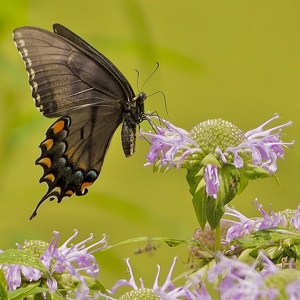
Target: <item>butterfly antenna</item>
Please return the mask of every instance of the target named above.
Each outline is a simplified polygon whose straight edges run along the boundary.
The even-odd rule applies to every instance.
[[[160,66],[161,65],[157,62],[156,61],[156,66],[154,70],[152,72],[148,77],[142,86],[140,90],[138,86],[138,85],[140,74],[138,70],[136,70],[137,74],[137,88],[139,92],[142,91],[145,85],[158,69]],[[169,114],[168,111],[166,98],[165,94],[161,91],[157,91],[147,96],[148,97],[154,95],[158,93],[161,93],[163,96],[164,100],[165,108],[168,118],[169,118]]]
[[[146,80],[143,84],[140,90],[139,88],[138,88],[139,92],[141,89],[142,91],[145,85],[154,74],[158,69],[160,65],[158,64],[160,63],[156,62],[156,66],[154,70],[152,72],[148,77]],[[137,86],[138,86],[139,76],[140,74],[138,70],[136,70],[137,74],[138,74],[137,79]]]
[[[136,84],[138,92],[140,93],[139,84],[140,73],[136,68],[135,70],[137,73]]]
[[[157,91],[149,95],[146,96],[149,97],[159,93],[162,94],[163,98],[164,98],[164,102],[166,113],[169,119],[169,116],[167,104],[166,95],[165,96],[164,92],[160,91]]]

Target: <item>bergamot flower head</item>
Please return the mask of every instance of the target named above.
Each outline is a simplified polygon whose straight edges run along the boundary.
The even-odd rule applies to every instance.
[[[264,253],[275,265],[283,265],[287,262],[295,261],[300,259],[299,229],[300,205],[297,210],[291,209],[286,209],[275,213],[270,205],[269,214],[264,210],[262,205],[256,200],[254,204],[258,209],[262,215],[261,216],[250,219],[234,209],[230,208],[226,205],[226,215],[241,219],[238,221],[231,220],[232,226],[228,229],[225,242],[230,246],[230,250],[232,251],[238,247],[245,253],[251,251],[251,257],[257,257],[260,249],[264,249]],[[240,250],[241,256],[244,255]]]
[[[300,259],[300,245],[299,241],[300,235],[299,233],[300,229],[300,204],[297,210],[293,209],[286,209],[275,213],[270,205],[268,214],[256,198],[254,204],[262,215],[250,219],[237,210],[226,205],[225,207],[226,211],[220,223],[220,233],[221,245],[220,250],[225,256],[229,257],[236,256],[240,259],[245,259],[250,254],[250,258],[256,258],[259,254],[260,250],[264,248],[264,255],[268,257],[274,264],[284,266],[288,263],[292,264]],[[192,239],[197,241],[198,245],[189,245],[190,255],[190,259],[192,262],[193,271],[196,270],[196,274],[200,274],[203,279],[208,268],[207,265],[216,256],[210,251],[215,249],[215,240],[216,232],[211,230],[207,223],[204,230],[197,228]]]
[[[277,158],[284,158],[284,147],[291,146],[294,142],[285,142],[281,140],[282,129],[293,124],[290,122],[267,129],[264,128],[279,117],[277,113],[275,116],[256,128],[245,133],[232,123],[221,119],[211,119],[197,125],[189,132],[166,121],[162,120],[163,126],[157,126],[156,134],[143,132],[142,135],[150,138],[151,146],[145,165],[154,165],[154,171],[164,172],[174,167],[187,169],[187,180],[190,186],[190,191],[193,196],[193,203],[198,220],[203,230],[207,220],[213,229],[217,226],[224,212],[224,206],[232,200],[236,195],[241,193],[247,185],[249,180],[272,176],[277,169]]]
[[[99,271],[99,267],[93,254],[95,252],[107,248],[107,238],[104,234],[101,240],[93,244],[86,246],[85,244],[93,240],[92,234],[86,239],[81,242],[69,245],[79,233],[76,229],[75,232],[63,245],[59,246],[60,234],[56,231],[53,232],[53,236],[50,243],[38,240],[25,241],[24,245],[17,244],[18,250],[28,253],[34,257],[39,259],[51,276],[51,279],[46,277],[41,271],[28,265],[16,264],[4,264],[0,265],[0,269],[4,270],[4,275],[6,279],[9,291],[15,290],[21,286],[23,287],[32,282],[40,282],[39,287],[47,287],[51,294],[60,289],[60,293],[65,295],[66,299],[92,299],[90,295],[90,290],[88,286],[88,281],[96,281]],[[43,293],[46,299],[46,293]],[[0,253],[4,252],[0,250]]]
[[[268,300],[287,299],[299,299],[300,271],[291,268],[285,269],[277,268],[275,264],[261,251],[258,258],[252,266],[236,259],[230,259],[222,255],[219,256],[219,262],[208,273],[208,277],[209,281],[213,282],[218,278],[223,278],[219,284],[220,299],[227,300],[237,300],[242,299],[257,300],[270,299]]]

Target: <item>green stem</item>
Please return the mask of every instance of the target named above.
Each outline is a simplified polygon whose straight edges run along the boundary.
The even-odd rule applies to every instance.
[[[221,230],[220,221],[216,228],[215,230],[216,230],[215,248],[216,254],[221,251]],[[222,280],[222,278],[221,274],[219,275],[218,276],[218,286],[219,286]],[[217,258],[216,263],[218,263],[218,259]],[[220,295],[219,296],[220,298]]]
[[[216,228],[215,231],[216,229],[216,234],[215,247],[215,251],[217,252],[221,251],[221,228],[220,223],[219,223]]]

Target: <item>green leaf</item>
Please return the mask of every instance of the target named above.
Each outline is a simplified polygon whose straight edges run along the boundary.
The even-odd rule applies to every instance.
[[[202,165],[207,166],[209,164],[216,166],[219,168],[221,168],[222,167],[220,163],[217,159],[215,155],[210,153],[210,154],[207,155],[202,161]]]
[[[223,202],[219,200],[219,197],[216,199],[212,197],[207,197],[206,213],[207,219],[208,222],[211,227],[211,230],[214,230],[219,224],[221,219],[224,214],[225,211],[224,206],[222,203]]]
[[[245,249],[245,251],[244,249],[238,257],[238,260],[243,262],[245,263],[249,263],[249,262],[251,258],[251,256],[249,255],[252,250],[253,249]]]
[[[296,244],[300,243],[300,232],[294,229],[289,229],[277,227],[275,228],[276,227],[273,228],[260,230],[252,233],[242,238],[236,240],[234,241],[245,248],[253,248],[265,246],[274,243],[282,241],[289,239],[294,239],[294,244]]]
[[[8,298],[7,290],[6,285],[6,281],[3,275],[3,271],[1,269],[1,273],[0,288],[0,299],[7,300]]]
[[[276,246],[270,246],[264,249],[264,253],[272,260],[273,260],[279,257],[284,252],[284,248],[279,245],[274,245]]]
[[[243,173],[241,173],[240,180],[240,186],[238,191],[237,194],[240,195],[244,190],[247,186],[249,182],[249,180],[246,176],[245,177]]]
[[[149,242],[149,240],[154,241],[161,241],[165,242],[168,246],[173,247],[179,246],[179,245],[183,244],[196,246],[207,252],[211,253],[211,251],[210,250],[203,246],[197,241],[193,239],[183,240],[185,239],[175,239],[163,237],[155,236],[143,236],[145,237],[141,237],[129,239],[118,243],[109,247],[109,249],[115,247],[126,244],[140,242]],[[104,251],[107,250],[106,248]]]
[[[206,222],[207,222],[207,194],[204,187],[203,187],[193,196],[192,200],[193,204],[197,219],[202,230],[204,230]]]
[[[35,283],[31,283],[29,284],[25,287],[19,288],[15,290],[8,293],[9,298],[7,299],[14,300],[21,300],[25,298],[30,295],[33,295],[37,293],[41,293],[43,291],[48,291],[49,293],[49,289],[44,289],[43,287],[42,291],[40,291],[34,292],[34,291],[38,286],[40,283],[41,282],[37,282]],[[1,297],[0,299],[2,299]]]
[[[193,195],[199,190],[205,185],[203,178],[203,167],[198,165],[187,170],[187,172],[186,179],[190,187],[190,193]],[[203,186],[203,181],[204,183],[204,185]],[[201,185],[201,186],[198,185],[202,184]]]
[[[99,291],[102,293],[107,293],[107,291],[105,287],[101,282],[90,277],[86,277],[85,275],[85,279],[87,283],[90,290]]]
[[[3,264],[15,264],[29,266],[33,268],[35,268],[41,271],[47,278],[51,279],[51,276],[48,271],[39,259],[25,251],[21,250],[10,249],[5,251],[0,254],[0,265]]]
[[[242,169],[243,173],[248,179],[253,180],[260,178],[265,178],[270,177],[270,175],[268,171],[259,166],[252,164],[248,163],[250,164],[245,164]]]
[[[238,193],[241,187],[240,180],[241,182],[241,175],[239,169],[232,165],[224,165],[219,171],[220,189],[219,187],[218,198],[221,203],[219,204],[224,206],[230,202]],[[245,184],[243,181],[243,185]]]
[[[291,246],[291,250],[295,253],[297,261],[298,260],[300,259],[300,243],[297,243]]]
[[[192,200],[196,216],[200,226],[203,230],[207,221],[206,209],[207,201],[207,195],[205,189],[206,184],[203,177],[203,167],[198,165],[199,166],[195,166],[192,168],[187,170],[187,174],[186,177],[188,183],[190,187],[190,192],[193,196]]]

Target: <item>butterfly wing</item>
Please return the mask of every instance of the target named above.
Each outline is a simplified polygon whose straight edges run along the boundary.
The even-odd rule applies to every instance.
[[[41,165],[45,172],[39,181],[48,183],[48,191],[40,201],[37,206],[31,218],[35,216],[38,208],[46,199],[52,200],[56,198],[59,203],[66,196],[79,195],[83,195],[87,192],[86,188],[92,184],[98,178],[104,159],[105,155],[113,135],[116,129],[122,121],[122,113],[117,119],[114,107],[96,107],[80,110],[73,111],[69,116],[61,117],[47,130],[45,140],[40,144],[41,152],[40,157],[36,160],[36,164]],[[101,119],[98,118],[98,110],[101,110]]]
[[[73,194],[82,195],[86,193],[86,187],[94,182],[99,175],[107,149],[113,134],[124,119],[129,125],[129,134],[135,131],[135,123],[130,123],[130,113],[135,107],[133,91],[128,82],[117,68],[105,57],[73,33],[61,25],[55,24],[54,29],[56,33],[33,27],[22,27],[15,30],[13,34],[16,45],[24,61],[36,107],[47,117],[61,117],[46,131],[46,137],[40,146],[42,154],[35,162],[43,167],[44,173],[39,181],[48,183],[48,191],[39,203],[31,218],[35,216],[37,209],[44,200],[57,198],[59,203],[62,198]]]
[[[66,115],[72,110],[97,104],[105,104],[108,102],[119,102],[125,109],[132,101],[134,94],[128,82],[112,63],[96,50],[92,53],[60,35],[39,28],[31,27],[22,27],[14,30],[13,34],[16,45],[24,61],[36,107],[47,117],[55,117]],[[77,37],[79,44],[89,45],[65,28],[74,41]]]

